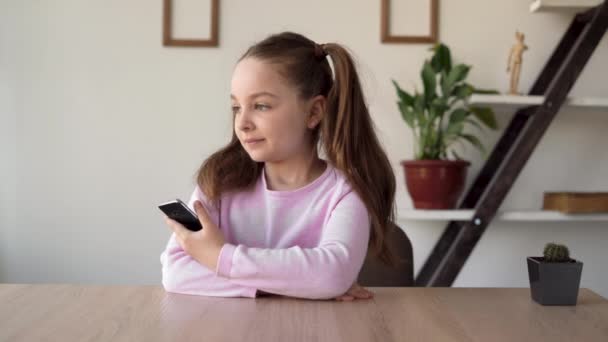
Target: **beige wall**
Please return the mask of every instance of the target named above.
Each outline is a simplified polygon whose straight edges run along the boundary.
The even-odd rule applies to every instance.
[[[4,0],[0,2],[0,122],[1,179],[0,282],[64,282],[160,284],[159,255],[169,235],[156,205],[173,197],[188,198],[194,186],[192,176],[202,159],[226,142],[230,134],[229,83],[234,62],[247,46],[271,33],[290,30],[302,33],[319,42],[340,41],[356,54],[371,112],[398,176],[398,207],[411,207],[398,161],[412,157],[411,135],[398,114],[390,78],[395,78],[407,89],[418,83],[420,65],[428,55],[428,45],[381,45],[379,37],[380,1],[221,1],[220,48],[166,48],[161,45],[161,1],[36,1]],[[521,86],[527,90],[569,23],[569,14],[529,14],[529,0],[501,1],[442,1],[440,34],[458,60],[474,65],[469,80],[480,87],[507,89],[506,59],[516,28],[525,32],[530,51],[526,51]],[[585,262],[582,284],[608,296],[608,281],[606,269],[608,230],[603,223],[498,223],[491,226],[457,280],[456,286],[528,286],[524,256],[538,254],[545,242],[556,240],[570,244],[573,255]],[[504,203],[504,208],[537,208],[544,190],[607,190],[608,164],[605,153],[607,112],[564,112],[559,115]],[[608,96],[606,61],[608,52],[605,39],[571,93],[583,96]],[[414,244],[417,271],[443,228],[443,223],[401,222]],[[468,147],[463,153],[473,160],[472,174],[480,168],[480,155]],[[492,144],[499,134],[487,134],[483,139]],[[502,114],[500,123],[508,122],[509,114]]]

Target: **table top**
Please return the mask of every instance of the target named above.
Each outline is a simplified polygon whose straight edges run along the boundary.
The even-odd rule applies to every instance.
[[[159,286],[121,286],[54,284],[0,284],[0,341],[211,341],[464,341],[608,341],[608,301],[588,289],[580,289],[577,306],[542,306],[531,300],[529,288],[369,288],[375,295],[373,299],[348,302],[306,300],[279,296],[253,298],[229,298],[196,296],[167,293]]]

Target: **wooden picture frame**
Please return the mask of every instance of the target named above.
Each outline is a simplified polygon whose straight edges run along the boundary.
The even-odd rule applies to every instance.
[[[438,43],[438,32],[439,20],[438,16],[439,12],[439,0],[430,0],[430,32],[428,36],[395,36],[390,33],[390,0],[381,0],[381,43]]]
[[[181,39],[172,37],[172,19],[173,5],[172,0],[163,0],[163,46],[170,46],[193,47],[217,47],[219,43],[219,0],[211,0],[210,37],[207,39]]]

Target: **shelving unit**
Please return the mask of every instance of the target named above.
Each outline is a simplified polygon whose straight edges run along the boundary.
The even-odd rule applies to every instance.
[[[608,221],[608,214],[588,215],[567,215],[550,211],[499,211],[500,206],[541,139],[562,106],[569,106],[578,108],[607,109],[608,99],[569,98],[568,94],[595,50],[608,28],[608,6],[605,1],[594,7],[598,3],[585,0],[536,0],[531,8],[532,11],[567,9],[585,9],[576,15],[567,30],[526,96],[491,95],[477,96],[472,99],[477,104],[483,104],[498,108],[517,109],[510,122],[471,186],[458,206],[458,210],[443,211],[401,210],[398,214],[400,220],[444,220],[449,222],[415,280],[416,286],[451,286],[490,223],[496,219],[519,221]]]
[[[580,11],[594,7],[599,5],[603,2],[600,0],[535,0],[530,6],[530,12],[562,11]]]
[[[514,111],[523,107],[530,106],[539,106],[543,104],[545,97],[540,95],[534,96],[502,95],[480,95],[476,94],[471,96],[469,103],[475,105],[492,107],[500,111]],[[562,106],[568,108],[577,108],[593,110],[604,110],[608,109],[608,98],[595,98],[573,97],[567,97]]]
[[[596,214],[565,214],[557,211],[539,210],[515,210],[511,211],[498,211],[493,221],[519,221],[552,222],[567,221],[571,222],[590,221],[608,222],[608,213]],[[400,209],[398,212],[398,221],[409,221],[413,220],[420,221],[469,221],[473,219],[475,213],[473,209],[450,210],[427,210],[405,209]]]

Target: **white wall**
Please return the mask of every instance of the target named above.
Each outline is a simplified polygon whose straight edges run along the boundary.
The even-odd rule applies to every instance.
[[[379,1],[221,1],[220,48],[164,48],[161,43],[161,1],[32,1],[4,0],[0,2],[0,125],[1,177],[0,282],[48,282],[160,284],[159,256],[170,233],[155,205],[175,197],[188,198],[194,186],[194,173],[204,158],[227,141],[230,135],[229,82],[234,62],[248,46],[272,33],[288,30],[299,31],[320,43],[335,41],[343,43],[356,54],[371,111],[398,178],[398,207],[411,207],[398,161],[412,157],[411,136],[397,111],[391,77],[407,88],[417,84],[421,62],[428,56],[428,45],[396,45],[379,43]],[[474,66],[469,79],[475,86],[507,90],[506,59],[516,28],[524,31],[530,50],[525,53],[521,88],[527,90],[569,23],[570,14],[529,14],[529,0],[503,1],[442,1],[440,38],[452,47],[454,57]],[[455,286],[527,286],[525,256],[539,254],[545,242],[556,240],[570,244],[573,256],[585,262],[582,285],[608,297],[605,247],[608,237],[606,223],[492,223],[457,280]],[[608,117],[605,112],[577,113],[561,113],[506,199],[503,208],[538,208],[544,190],[607,190],[608,163],[605,152]],[[605,61],[608,55],[605,38],[571,94],[585,96],[608,96]],[[417,272],[444,227],[443,223],[401,222],[414,243]],[[464,151],[472,160],[471,175],[478,171],[482,160],[475,150]],[[483,139],[493,144],[499,133],[488,133]],[[509,113],[499,117],[505,127]]]

